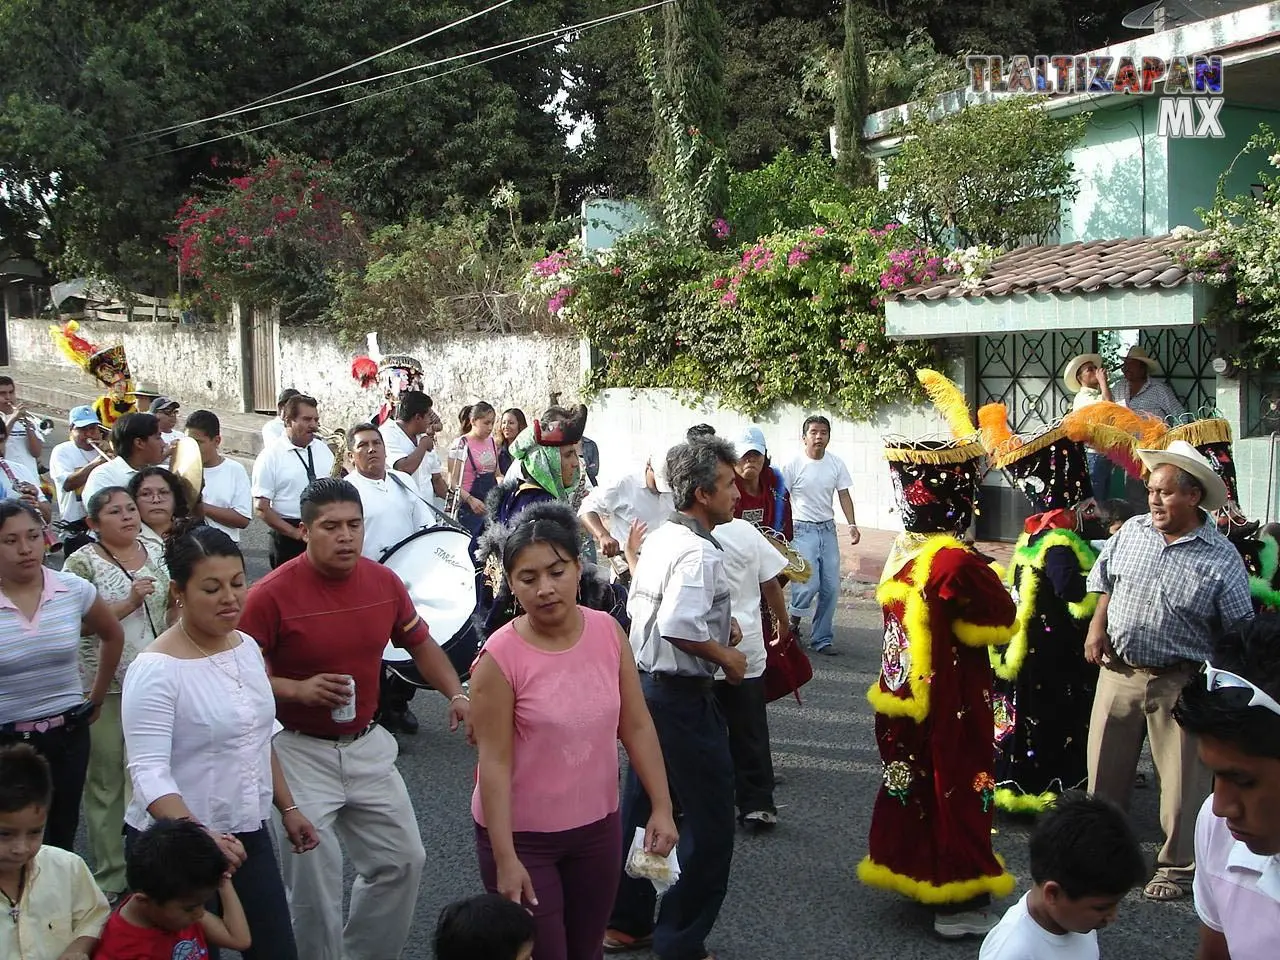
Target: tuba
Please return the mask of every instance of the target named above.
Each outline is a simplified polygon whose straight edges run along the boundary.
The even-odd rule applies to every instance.
[[[757,528],[771,544],[788,562],[787,566],[780,574],[792,583],[806,583],[812,576],[812,568],[808,561],[789,543],[781,533],[761,524],[756,524]]]

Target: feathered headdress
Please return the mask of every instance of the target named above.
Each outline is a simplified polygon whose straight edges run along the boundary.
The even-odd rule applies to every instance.
[[[1069,438],[1086,444],[1122,468],[1131,477],[1140,480],[1146,471],[1135,452],[1140,448],[1158,448],[1168,428],[1162,420],[1150,415],[1136,412],[1118,404],[1103,401],[1095,403],[1070,413],[1063,418],[1062,425]]]
[[[379,371],[377,363],[367,356],[363,356],[353,359],[351,370],[352,375],[362,388],[369,388],[375,385],[378,379]]]
[[[934,406],[946,419],[954,437],[958,439],[973,437],[978,431],[971,418],[968,403],[958,386],[945,376],[931,369],[921,369],[916,372],[917,378],[924,388]]]
[[[50,332],[55,344],[61,353],[71,362],[81,369],[87,372],[90,358],[98,349],[79,335],[79,325],[76,321],[71,320],[61,327],[51,327]]]
[[[1004,403],[987,403],[978,409],[978,420],[982,445],[989,455],[995,456],[1013,446],[1020,445],[1020,439],[1012,432],[1007,422],[1007,408]]]

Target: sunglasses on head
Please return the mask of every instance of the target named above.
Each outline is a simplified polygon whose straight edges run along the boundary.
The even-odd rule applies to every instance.
[[[1216,668],[1206,660],[1205,667],[1207,688],[1209,692],[1226,689],[1241,689],[1250,691],[1252,695],[1248,706],[1261,706],[1280,717],[1280,703],[1250,681],[1234,673]]]

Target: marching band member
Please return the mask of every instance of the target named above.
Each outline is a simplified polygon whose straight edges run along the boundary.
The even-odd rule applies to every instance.
[[[419,493],[443,510],[449,487],[443,475],[443,464],[436,450],[436,435],[443,427],[433,409],[432,398],[419,391],[408,391],[400,395],[394,419],[387,419],[379,428],[383,438],[391,467],[414,478]]]
[[[262,450],[255,461],[252,474],[252,493],[256,501],[256,512],[270,528],[269,564],[274,569],[305,551],[299,499],[307,485],[319,478],[329,476],[334,466],[334,453],[317,435],[320,421],[317,400],[305,395],[289,398],[285,407],[286,436]]]

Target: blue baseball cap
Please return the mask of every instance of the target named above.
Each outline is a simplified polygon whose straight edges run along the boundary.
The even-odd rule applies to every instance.
[[[69,410],[69,423],[72,428],[81,428],[95,425],[103,427],[98,415],[91,405],[81,405]]]
[[[742,457],[753,451],[767,456],[767,445],[762,431],[757,426],[749,426],[742,431],[735,443],[735,450],[738,456]]]

